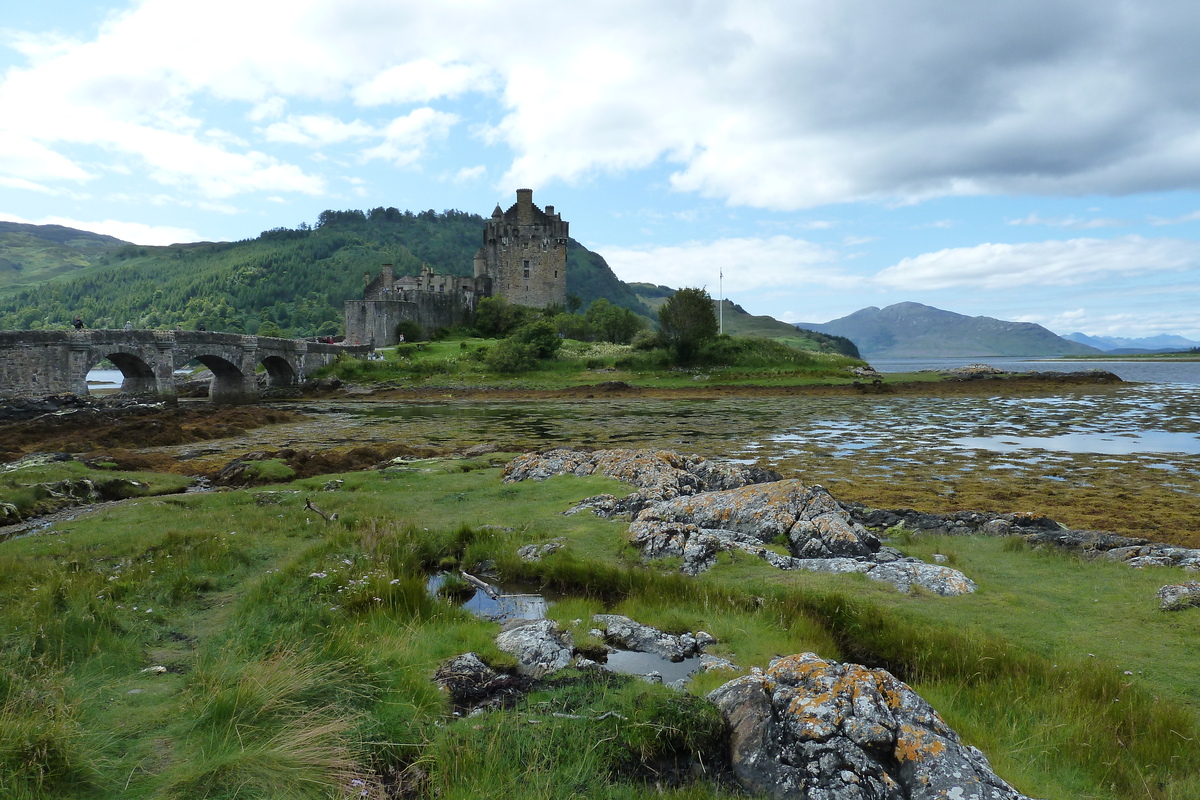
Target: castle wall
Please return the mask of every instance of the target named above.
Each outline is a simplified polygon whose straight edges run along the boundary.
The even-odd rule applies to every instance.
[[[438,328],[469,324],[474,309],[473,296],[462,292],[396,291],[392,295],[397,299],[381,300],[347,300],[344,307],[346,333],[345,340],[348,344],[373,344],[378,347],[397,344],[396,327],[402,321],[414,321],[421,325],[428,335]]]

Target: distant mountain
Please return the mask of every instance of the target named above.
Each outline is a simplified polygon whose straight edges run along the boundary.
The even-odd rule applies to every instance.
[[[0,221],[0,290],[20,286],[29,286],[76,273],[101,262],[107,254],[119,249],[134,246],[117,238],[57,225],[36,225]]]
[[[838,353],[855,358],[861,357],[854,344],[846,338],[812,330],[798,330],[795,326],[766,315],[752,315],[741,306],[726,299],[721,307],[716,309],[722,318],[724,332],[730,335],[759,337],[779,340],[798,348],[813,351]],[[656,311],[676,290],[666,286],[647,283],[632,283],[628,286],[635,291],[641,301]]]
[[[1187,339],[1177,335],[1160,334],[1156,336],[1135,338],[1090,336],[1079,332],[1064,335],[1063,338],[1091,346],[1106,352],[1118,351],[1133,352],[1171,352],[1187,350],[1200,346],[1200,342]]]
[[[908,358],[1077,355],[1099,353],[1099,349],[1065,339],[1036,324],[1004,321],[988,317],[971,317],[912,302],[905,302],[882,308],[868,307],[827,323],[797,323],[798,327],[846,337],[857,345],[864,358]]]

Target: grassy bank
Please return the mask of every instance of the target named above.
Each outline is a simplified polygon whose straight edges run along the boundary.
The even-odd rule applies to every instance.
[[[981,585],[977,595],[955,599],[903,594],[857,577],[775,572],[755,559],[724,556],[713,571],[695,580],[640,563],[625,542],[623,524],[560,512],[585,496],[627,489],[597,477],[505,485],[489,460],[418,461],[380,471],[347,473],[338,492],[320,492],[330,475],[261,490],[136,499],[0,546],[0,784],[9,797],[649,797],[661,790],[678,797],[726,797],[730,790],[708,779],[672,786],[667,766],[677,759],[716,757],[714,712],[700,697],[733,674],[702,675],[684,702],[667,689],[613,676],[568,671],[506,710],[457,719],[430,678],[440,660],[472,649],[497,666],[513,663],[491,643],[499,628],[425,592],[429,573],[490,564],[505,579],[531,581],[559,594],[549,613],[584,640],[590,614],[610,610],[674,631],[706,629],[721,641],[717,651],[745,669],[800,650],[887,667],[923,693],[967,740],[983,748],[999,772],[1031,796],[1050,798],[1185,798],[1200,795],[1195,663],[1200,614],[1155,612],[1154,589],[1174,576],[1011,548],[999,540],[913,540],[899,544],[916,555],[943,553]],[[516,546],[562,536],[567,548],[537,564],[516,559]],[[340,518],[330,526],[304,506],[305,497]]]
[[[666,349],[638,350],[629,345],[565,340],[553,357],[542,359],[518,369],[509,369],[495,359],[496,349],[504,347],[503,340],[467,338],[401,345],[380,350],[382,361],[345,357],[316,374],[320,377],[336,376],[344,381],[405,387],[462,387],[517,388],[552,390],[617,381],[644,388],[679,388],[700,385],[798,385],[822,383],[849,384],[856,380],[850,369],[865,362],[840,355],[798,349],[779,342],[763,339],[724,337],[711,345],[697,362],[684,367],[674,365]]]

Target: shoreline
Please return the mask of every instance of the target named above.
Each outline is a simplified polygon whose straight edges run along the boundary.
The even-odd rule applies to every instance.
[[[731,397],[840,396],[918,396],[998,394],[1017,395],[1059,390],[1065,387],[1076,388],[1109,389],[1130,384],[1111,373],[1092,370],[1071,372],[1009,373],[1001,375],[983,375],[942,377],[935,380],[897,381],[877,380],[838,384],[820,383],[789,385],[727,384],[669,387],[638,386],[621,381],[612,381],[562,388],[443,386],[402,387],[389,385],[348,385],[338,390],[308,394],[298,398],[273,401],[285,404],[316,400],[350,399],[367,401],[410,402],[564,400],[611,399],[659,399],[698,400]]]

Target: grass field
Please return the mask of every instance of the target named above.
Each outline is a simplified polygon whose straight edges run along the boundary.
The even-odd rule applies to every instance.
[[[456,719],[430,678],[440,660],[472,649],[497,667],[513,663],[491,643],[499,628],[425,592],[426,576],[441,569],[490,565],[503,579],[532,581],[562,595],[549,614],[576,631],[592,612],[615,611],[671,631],[707,629],[720,641],[717,651],[745,669],[800,650],[887,667],[924,694],[966,740],[983,748],[1000,774],[1034,798],[1193,798],[1200,795],[1198,642],[1200,610],[1169,614],[1156,611],[1155,589],[1183,574],[1096,563],[1014,547],[1004,540],[914,538],[896,544],[914,555],[945,554],[981,586],[976,595],[952,599],[898,592],[858,577],[776,572],[755,559],[722,556],[717,568],[695,580],[640,563],[625,541],[623,523],[560,513],[582,497],[627,489],[609,479],[567,477],[510,485],[499,482],[498,458],[420,462],[253,490],[132,499],[0,546],[0,791],[5,798],[657,797],[652,769],[675,756],[713,753],[719,724],[703,695],[732,675],[702,675],[682,701],[672,690],[624,678],[568,670],[509,710]],[[537,564],[516,559],[516,546],[562,536],[567,548]],[[703,780],[661,790],[676,797],[727,797],[729,788]],[[303,506],[306,496],[340,519],[329,525]],[[319,491],[331,477],[345,480],[336,492]]]
[[[487,352],[498,344],[495,340],[467,338],[381,348],[382,361],[346,357],[319,372],[317,376],[335,375],[346,381],[398,387],[445,387],[551,389],[590,385],[611,380],[649,388],[677,388],[701,385],[763,385],[848,384],[856,380],[849,369],[864,362],[835,354],[796,349],[770,340],[755,340],[763,351],[740,354],[737,366],[704,365],[685,368],[673,367],[664,351],[639,352],[627,345],[566,341],[555,358],[539,361],[535,368],[510,375],[488,367],[485,361]]]

